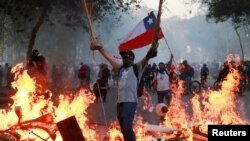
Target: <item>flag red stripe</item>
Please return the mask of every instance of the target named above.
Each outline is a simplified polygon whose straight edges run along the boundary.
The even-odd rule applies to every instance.
[[[130,50],[141,48],[151,43],[152,43],[154,34],[155,32],[155,28],[152,28],[148,30],[142,34],[131,40],[129,40],[129,41],[122,44],[120,44],[119,49],[119,51]],[[160,39],[164,37],[164,36],[161,30],[160,31],[158,35],[159,40]]]

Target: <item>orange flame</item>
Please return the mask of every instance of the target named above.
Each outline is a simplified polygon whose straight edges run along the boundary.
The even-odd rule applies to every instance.
[[[236,97],[239,90],[240,80],[241,78],[240,73],[237,69],[240,64],[239,57],[236,55],[233,56],[229,57],[231,60],[235,60],[236,64],[229,65],[230,71],[226,78],[222,83],[221,89],[219,91],[215,91],[209,90],[199,95],[195,94],[191,100],[192,112],[192,116],[186,112],[186,105],[181,99],[181,95],[184,91],[183,86],[182,88],[183,84],[180,80],[177,85],[171,86],[173,94],[172,95],[172,100],[170,104],[169,110],[165,117],[164,125],[168,127],[172,127],[181,130],[181,133],[177,133],[171,136],[182,136],[188,140],[192,141],[193,135],[192,130],[199,130],[204,133],[207,133],[207,124],[246,124],[246,121],[239,116],[241,115],[237,112],[236,105]]]
[[[56,131],[55,123],[71,116],[75,116],[84,136],[87,141],[99,141],[103,140],[94,126],[91,127],[86,116],[86,109],[95,101],[95,95],[83,89],[69,95],[63,94],[59,95],[58,99],[59,101],[57,105],[51,101],[52,92],[48,99],[36,95],[37,88],[35,79],[31,78],[26,69],[24,69],[24,65],[20,63],[15,66],[11,71],[16,75],[12,86],[17,92],[11,97],[14,101],[14,105],[11,105],[10,110],[0,110],[0,131],[10,128],[21,135],[21,140],[33,139],[34,140],[41,140],[34,134],[38,134],[41,138],[47,138],[49,133],[37,128],[28,131],[24,131],[16,126],[20,123],[29,123],[34,120],[42,119],[44,123],[49,123],[49,132],[53,133],[54,129]],[[184,91],[183,82],[179,81],[177,85],[172,85],[171,88],[173,93],[171,102],[163,124],[164,126],[179,129],[172,134],[155,133],[147,132],[147,123],[138,122],[134,126],[134,130],[138,141],[143,141],[148,140],[153,137],[160,136],[169,139],[176,137],[180,137],[190,141],[193,139],[193,129],[197,129],[205,133],[207,132],[207,125],[212,123],[215,124],[243,124],[247,122],[243,119],[242,119],[236,109],[235,100],[236,102],[236,94],[238,91],[238,87],[241,79],[240,74],[236,69],[232,68],[225,81],[223,81],[221,90],[217,91],[208,90],[200,95],[195,94],[191,99],[192,115],[187,112],[187,104],[182,101],[182,94]],[[124,140],[118,124],[115,120],[108,128],[106,137],[110,141]],[[55,140],[58,141],[62,140],[62,138],[57,130]],[[47,129],[46,125],[38,124],[33,124],[33,126],[39,125]]]

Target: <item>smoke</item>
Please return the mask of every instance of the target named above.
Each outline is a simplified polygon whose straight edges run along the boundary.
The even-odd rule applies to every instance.
[[[170,57],[170,49],[173,54],[176,61],[179,61],[185,59],[192,63],[199,63],[215,61],[224,61],[227,55],[231,53],[237,54],[241,54],[238,38],[231,24],[228,22],[216,24],[214,23],[210,23],[206,21],[205,15],[201,15],[190,19],[185,19],[177,17],[165,18],[161,20],[161,26],[163,30],[166,40],[163,39],[159,41],[158,56],[149,61],[150,63],[163,61],[164,62],[168,61]],[[110,19],[103,22],[101,26],[97,29],[102,43],[108,51],[115,55],[119,55],[118,51],[118,47],[119,43],[117,40],[125,35],[133,29],[137,23],[141,21],[152,9],[142,7],[141,9],[135,12],[130,15],[124,15],[122,19],[121,23],[109,27],[107,26],[112,24]],[[136,57],[136,61],[138,61],[144,57],[146,53],[150,46],[149,44],[147,47],[139,49],[134,50]],[[247,40],[242,40],[244,49],[247,50]],[[245,33],[241,35],[244,37]]]
[[[158,50],[158,56],[149,61],[151,62],[166,62],[170,57],[170,48],[176,61],[183,59],[186,59],[190,62],[200,62],[217,60],[218,61],[223,61],[229,53],[240,53],[239,42],[234,30],[230,23],[224,23],[216,24],[207,22],[204,15],[200,15],[190,19],[185,19],[174,17],[162,19],[161,24],[166,40],[162,39],[160,42]],[[45,56],[50,66],[53,64],[77,65],[81,62],[92,65],[96,63],[107,63],[107,61],[102,57],[98,51],[93,52],[89,48],[89,33],[82,27],[78,27],[74,29],[63,24],[55,22],[53,26],[52,26],[47,23],[43,24],[38,33],[34,48],[40,49],[41,54]],[[129,14],[123,14],[119,23],[112,15],[106,15],[103,20],[94,22],[95,31],[99,41],[107,51],[114,55],[119,56],[118,48],[119,44],[118,39],[122,37],[132,30],[138,22],[140,22],[152,9],[144,7],[136,11],[133,11]],[[136,57],[136,61],[138,61],[144,57],[150,46],[135,50]],[[244,49],[250,51],[246,47],[249,39],[242,38],[243,40],[243,45]],[[21,56],[24,57],[27,49],[26,47],[28,43],[27,41],[24,45]],[[14,58],[13,63],[20,61],[20,58]]]

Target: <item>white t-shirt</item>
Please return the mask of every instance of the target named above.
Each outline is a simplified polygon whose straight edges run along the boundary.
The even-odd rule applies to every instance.
[[[162,91],[169,90],[170,89],[169,84],[169,78],[168,74],[166,74],[165,70],[163,73],[159,73],[159,72],[155,74],[157,81],[157,91]]]
[[[137,89],[138,81],[133,69],[133,66],[131,66],[127,68],[123,68],[120,70],[118,82],[118,97],[117,101],[118,103],[127,102],[136,102],[137,104],[138,100],[137,93]],[[143,71],[143,69],[141,63],[141,61],[137,63],[136,64],[138,69],[138,73],[140,79]]]

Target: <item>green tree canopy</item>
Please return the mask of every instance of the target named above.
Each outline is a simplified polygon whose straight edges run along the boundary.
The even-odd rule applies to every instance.
[[[0,15],[7,16],[11,23],[12,28],[16,33],[20,33],[20,38],[29,38],[29,43],[27,52],[27,56],[30,55],[33,48],[35,42],[36,36],[42,24],[46,23],[52,26],[58,23],[62,24],[73,29],[81,29],[88,30],[86,22],[86,15],[83,11],[83,6],[82,8],[81,0],[0,0]],[[107,14],[113,15],[113,19],[117,21],[120,19],[120,13],[128,12],[131,7],[139,8],[140,0],[86,0],[92,19],[92,20],[96,20],[101,21],[103,17]]]
[[[11,17],[12,21],[16,23],[16,32],[23,32],[23,21],[30,22],[36,21],[37,18],[41,11],[45,9],[46,11],[45,19],[52,27],[54,24],[54,22],[59,22],[64,24],[67,26],[74,28],[78,26],[82,27],[85,23],[83,16],[84,15],[81,4],[80,0],[2,0],[0,3],[0,14],[6,15]],[[132,6],[139,7],[140,0],[86,0],[88,4],[88,8],[90,9],[90,13],[92,14],[93,20],[101,20],[101,18],[107,14],[111,14],[118,18],[119,18],[119,13],[123,12],[127,12]]]
[[[208,19],[213,19],[216,23],[220,22],[224,22],[228,20],[231,20],[234,26],[238,27],[244,25],[249,25],[250,23],[250,1],[248,0],[202,0],[202,3],[208,5],[208,14],[206,15]]]
[[[250,25],[250,1],[248,0],[201,0],[203,4],[209,5],[208,6],[208,12],[206,16],[208,20],[213,20],[217,23],[220,22],[224,22],[228,20],[230,20],[232,21],[232,25],[238,37],[241,49],[242,58],[244,61],[244,55],[243,46],[241,40],[240,34],[237,29],[243,26],[247,26],[246,27]]]

